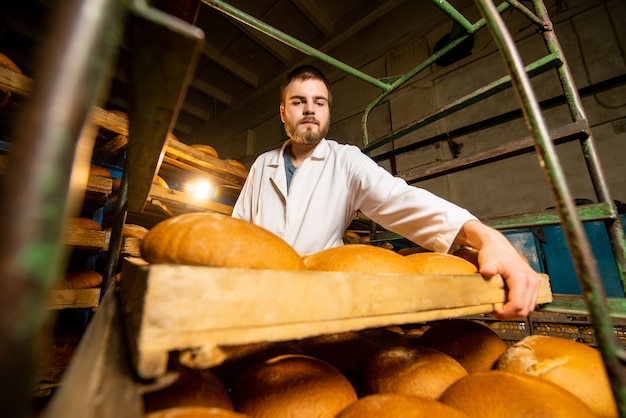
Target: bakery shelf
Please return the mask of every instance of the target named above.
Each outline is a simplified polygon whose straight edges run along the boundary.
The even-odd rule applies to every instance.
[[[99,303],[100,293],[100,288],[93,288],[89,289],[73,289],[51,290],[48,293],[46,301],[47,309],[56,310],[72,308],[82,308],[86,309],[91,308],[97,308]]]
[[[150,264],[139,258],[126,258],[123,263],[120,287],[120,301],[135,369],[141,378],[156,378],[165,373],[170,352],[182,351],[181,360],[201,369],[221,363],[226,356],[221,347],[264,341],[292,340],[311,336],[433,320],[492,312],[506,300],[506,292],[501,275],[485,278],[480,275],[415,275],[302,271],[259,270],[163,264]],[[543,274],[538,303],[549,303],[552,299],[548,277]]]

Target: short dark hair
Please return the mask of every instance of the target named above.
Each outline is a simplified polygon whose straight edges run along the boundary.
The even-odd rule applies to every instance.
[[[288,86],[292,81],[297,80],[305,81],[310,79],[321,80],[326,86],[328,91],[329,97],[328,96],[329,106],[332,102],[332,95],[329,82],[323,72],[316,67],[309,65],[302,65],[289,72],[283,80],[280,87],[280,103],[282,106],[285,102],[285,92]]]

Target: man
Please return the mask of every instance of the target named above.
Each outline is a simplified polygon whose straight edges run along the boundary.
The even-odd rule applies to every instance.
[[[527,316],[536,306],[540,278],[501,233],[483,224],[467,211],[425,190],[408,185],[404,180],[394,177],[354,146],[341,144],[325,138],[330,125],[330,108],[332,100],[329,83],[321,71],[311,66],[302,66],[289,73],[280,87],[280,116],[289,139],[280,148],[260,155],[254,163],[234,208],[232,216],[255,223],[283,238],[301,254],[309,254],[343,244],[342,237],[357,210],[384,227],[428,249],[439,252],[448,252],[453,245],[463,245],[479,250],[480,273],[486,276],[501,274],[506,280],[509,290],[509,300],[495,316],[502,319],[508,319]]]

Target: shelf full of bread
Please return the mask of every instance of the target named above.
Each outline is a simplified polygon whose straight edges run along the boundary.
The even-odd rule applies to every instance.
[[[152,183],[143,211],[128,211],[128,222],[144,226],[148,228],[169,217],[189,212],[208,211],[229,214],[247,175],[247,170],[244,164],[236,160],[220,158],[216,150],[209,145],[199,144],[188,145],[178,140],[172,132],[167,135],[161,157],[161,161],[154,174]],[[123,160],[128,140],[128,115],[121,111],[96,109],[94,118],[101,128],[93,154],[94,161],[99,161],[123,167]],[[115,179],[113,188],[119,188],[120,179]],[[132,161],[127,169],[133,170]]]
[[[244,164],[232,158],[220,158],[216,150],[209,145],[199,144],[188,145],[178,140],[174,134],[170,132],[165,140],[161,162],[153,176],[154,180],[143,211],[129,212],[129,219],[137,224],[149,227],[170,216],[193,211],[210,211],[231,214],[232,206],[246,178],[247,170]],[[95,107],[92,112],[91,121],[99,127],[99,134],[93,152],[94,161],[112,162],[118,166],[123,165],[119,158],[126,151],[129,135],[128,115],[123,112]],[[33,80],[20,72],[17,66],[0,65],[0,90],[9,94],[27,97],[32,89]],[[108,184],[100,184],[91,180],[90,187],[107,189]],[[119,179],[114,178],[112,185],[114,189],[119,186]],[[12,62],[9,57],[4,57],[2,61]],[[135,169],[132,165],[127,169]]]

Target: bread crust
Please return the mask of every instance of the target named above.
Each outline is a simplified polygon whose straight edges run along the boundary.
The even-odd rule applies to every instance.
[[[437,399],[451,385],[459,379],[467,375],[467,371],[455,360],[446,354],[428,347],[412,346],[397,346],[383,349],[368,359],[363,369],[363,384],[368,393],[394,393],[411,396],[416,396]]]
[[[356,272],[361,273],[384,273],[415,274],[416,270],[413,264],[404,257],[390,250],[375,246],[364,244],[348,244],[342,246],[326,249],[306,257],[304,261],[307,269],[311,270],[322,271]]]
[[[80,229],[97,231],[101,231],[102,227],[100,223],[93,219],[81,217],[73,217],[68,219],[66,224],[67,228],[74,229]]]
[[[65,290],[72,289],[86,289],[98,287],[102,284],[103,278],[102,274],[93,270],[80,270],[67,272],[66,273],[60,283],[60,288]]]
[[[169,218],[152,227],[140,244],[141,256],[147,261],[153,263],[166,263],[207,266],[258,269],[299,270],[304,269],[304,264],[300,255],[282,239],[261,227],[249,222],[218,213],[200,212],[180,215]]]
[[[246,415],[230,410],[211,407],[201,407],[197,406],[193,407],[189,406],[183,407],[175,407],[147,413],[143,418],[252,418]]]
[[[384,412],[384,418],[468,418],[468,415],[456,410],[451,407],[433,399],[390,393],[380,393],[366,396],[365,396],[345,408],[335,418],[380,418]]]
[[[587,405],[571,393],[552,383],[533,376],[496,370],[472,373],[454,383],[442,394],[440,401],[473,417],[488,418],[526,418],[530,417],[539,418],[591,418],[596,416]]]
[[[356,392],[347,378],[331,365],[319,359],[303,355],[293,354],[279,356],[251,367],[235,383],[231,392],[235,410],[259,418],[289,418],[293,417],[306,418],[333,417],[346,406],[357,400]]]
[[[214,147],[204,144],[191,144],[190,147],[202,152],[203,152],[216,158],[219,158],[218,154]]]
[[[427,329],[418,340],[419,344],[439,350],[454,358],[470,373],[492,369],[499,358],[506,350],[507,346],[500,336],[488,327],[478,322],[461,318],[456,318],[436,322]]]
[[[540,335],[533,335],[524,338],[506,350],[495,365],[495,369],[535,376],[558,385],[572,393],[584,402],[601,418],[618,418],[618,412],[612,392],[611,386],[600,353],[595,349],[579,342],[562,338]]]
[[[477,274],[478,270],[476,266],[470,262],[460,257],[450,254],[430,252],[419,252],[405,255],[406,259],[414,263],[416,269],[419,274]]]

